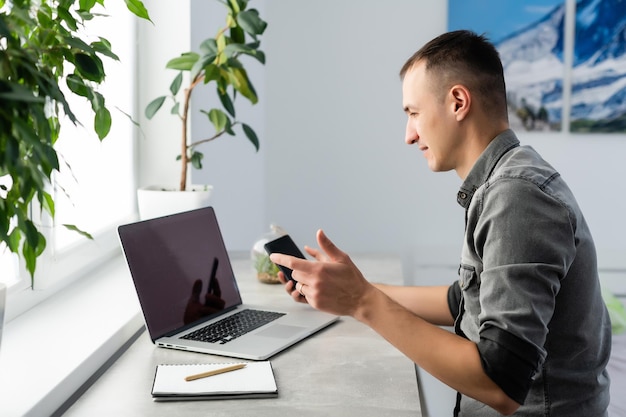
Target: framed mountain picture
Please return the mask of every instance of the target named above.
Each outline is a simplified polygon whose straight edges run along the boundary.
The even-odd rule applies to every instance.
[[[584,0],[576,2],[574,50],[571,77],[571,117],[570,128],[572,132],[626,132],[626,1],[618,0]]]
[[[539,131],[606,132],[626,132],[626,0],[547,0],[513,1],[491,0],[449,0],[448,24],[449,30],[468,29],[487,36],[499,51],[505,72],[510,126],[516,130]]]

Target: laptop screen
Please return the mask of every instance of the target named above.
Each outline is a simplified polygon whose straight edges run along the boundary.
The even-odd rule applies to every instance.
[[[210,207],[120,226],[118,232],[136,289],[150,335],[153,340],[231,307],[241,304],[241,299],[228,256],[213,208]]]

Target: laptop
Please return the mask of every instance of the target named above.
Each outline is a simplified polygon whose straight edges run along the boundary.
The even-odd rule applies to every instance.
[[[213,207],[207,207],[118,226],[118,233],[139,300],[149,335],[153,343],[160,347],[185,350],[253,360],[264,360],[309,336],[336,321],[339,317],[294,303],[293,308],[277,310],[268,306],[253,306],[243,303]]]

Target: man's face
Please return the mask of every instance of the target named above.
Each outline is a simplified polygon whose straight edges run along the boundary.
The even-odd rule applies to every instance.
[[[441,89],[446,87],[437,85],[438,78],[427,72],[423,62],[418,62],[406,73],[402,84],[403,106],[408,118],[406,128],[405,142],[410,145],[417,144],[427,161],[429,168],[433,171],[448,171],[456,168],[458,148],[456,129],[457,124],[454,115],[454,105],[449,94],[445,94]]]

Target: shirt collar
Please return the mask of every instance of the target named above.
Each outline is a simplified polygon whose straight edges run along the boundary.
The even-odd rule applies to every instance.
[[[520,145],[520,143],[515,134],[512,130],[507,129],[495,137],[489,144],[477,160],[464,181],[457,195],[457,201],[462,207],[467,208],[472,198],[474,193],[480,186],[486,182],[501,157],[510,150]]]

